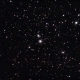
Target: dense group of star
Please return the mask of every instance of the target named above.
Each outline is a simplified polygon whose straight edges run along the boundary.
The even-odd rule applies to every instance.
[[[80,80],[80,9],[79,7],[80,3],[78,0],[74,1],[64,0],[51,0],[53,1],[47,0],[42,0],[44,1],[36,0],[17,1],[11,0],[1,0],[0,3],[0,80]]]

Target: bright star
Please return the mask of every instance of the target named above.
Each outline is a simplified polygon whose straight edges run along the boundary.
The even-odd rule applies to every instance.
[[[42,43],[43,42],[40,38],[40,40],[38,40],[38,43]]]
[[[78,23],[78,21],[75,21],[75,25],[79,24]]]

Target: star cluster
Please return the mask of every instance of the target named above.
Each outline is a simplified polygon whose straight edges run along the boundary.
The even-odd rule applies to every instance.
[[[3,80],[80,80],[80,7],[80,3],[78,0],[74,1],[64,0],[65,1],[59,0],[51,0],[53,1],[47,0],[42,0],[44,1],[36,0],[26,0],[25,2],[23,1],[5,0],[1,0],[0,3],[0,79]]]

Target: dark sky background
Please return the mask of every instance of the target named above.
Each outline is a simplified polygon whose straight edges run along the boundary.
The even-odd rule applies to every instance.
[[[80,1],[78,0],[73,1],[67,0],[41,0],[43,1],[37,0],[36,0],[16,1],[12,0],[0,0],[0,79],[3,80],[80,80]]]

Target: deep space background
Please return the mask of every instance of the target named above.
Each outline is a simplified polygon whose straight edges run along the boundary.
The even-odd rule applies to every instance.
[[[0,0],[0,80],[80,80],[80,1],[78,0],[53,0],[28,0],[24,1],[4,0]]]

